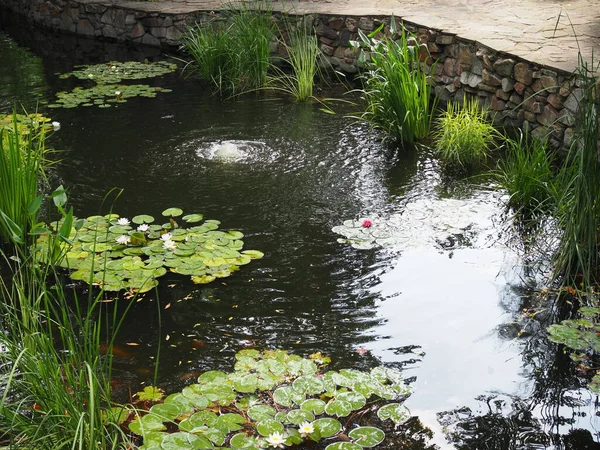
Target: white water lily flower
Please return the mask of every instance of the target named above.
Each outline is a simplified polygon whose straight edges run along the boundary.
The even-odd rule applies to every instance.
[[[161,238],[163,241],[167,241],[171,240],[172,236],[171,233],[166,233],[162,235],[161,234]]]
[[[176,249],[176,244],[174,241],[170,240],[164,240],[163,244],[163,248],[166,250],[168,250],[172,251]]]
[[[115,91],[115,95],[118,96],[122,95],[121,94],[121,92],[119,91]]]
[[[265,441],[269,444],[268,445],[274,448],[284,448],[285,441],[284,437],[281,433],[277,432],[275,432],[267,437]]]
[[[128,245],[131,240],[130,236],[126,235],[122,235],[117,238],[116,237],[116,242],[121,245]]]
[[[315,431],[314,428],[313,424],[307,421],[304,421],[299,427],[299,431],[301,435],[305,437],[306,436],[313,433]]]
[[[144,232],[148,231],[149,227],[149,225],[147,224],[141,224],[137,227],[137,231]]]
[[[117,220],[117,224],[121,226],[127,226],[131,223],[130,222],[127,218],[120,218]]]
[[[89,75],[88,73],[88,78],[94,78],[94,76],[91,72]]]
[[[53,130],[55,131],[59,130],[61,127],[61,126],[60,122],[56,121],[54,121],[52,122]]]

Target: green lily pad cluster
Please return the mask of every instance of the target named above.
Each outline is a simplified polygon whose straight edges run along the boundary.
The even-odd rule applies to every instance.
[[[173,72],[177,69],[177,65],[163,61],[151,63],[147,62],[137,62],[133,61],[123,62],[112,61],[104,64],[76,66],[76,70],[71,72],[59,75],[59,78],[65,79],[70,77],[74,77],[84,80],[92,80],[99,84],[109,84],[118,83],[124,80],[129,80],[149,78],[160,76]]]
[[[51,108],[74,108],[80,106],[98,106],[102,108],[108,108],[113,104],[126,102],[128,98],[139,97],[155,97],[160,92],[171,92],[170,89],[140,84],[119,84],[124,80],[130,80],[157,77],[177,70],[177,65],[162,61],[152,63],[146,62],[110,62],[105,64],[78,66],[75,71],[59,75],[60,78],[75,77],[82,80],[91,80],[97,84],[89,88],[77,87],[69,92],[57,92],[57,99],[55,103],[47,105]]]
[[[578,310],[582,317],[575,319],[564,320],[559,324],[553,324],[548,327],[548,338],[553,342],[562,344],[571,349],[577,351],[585,353],[575,353],[571,355],[572,359],[579,361],[586,359],[586,354],[600,353],[600,308],[596,307],[582,307]],[[595,394],[600,394],[600,373],[597,372],[592,379],[588,386]]]
[[[233,373],[211,371],[201,374],[196,383],[186,387],[181,392],[167,396],[164,402],[153,405],[145,415],[136,414],[134,420],[129,423],[129,429],[143,438],[141,449],[151,450],[224,448],[254,450],[298,445],[308,441],[328,443],[326,450],[360,450],[377,446],[385,439],[385,433],[377,427],[348,425],[353,420],[340,420],[349,416],[361,418],[367,410],[376,410],[380,419],[402,423],[410,417],[409,410],[399,402],[410,395],[410,390],[403,382],[400,371],[379,366],[368,372],[349,369],[321,372],[324,361],[320,354],[304,358],[281,351],[242,350],[237,355]],[[121,412],[115,412],[120,417],[126,416]]]
[[[219,220],[204,220],[201,214],[184,214],[180,208],[169,208],[162,213],[169,221],[155,225],[153,216],[141,215],[133,217],[131,221],[116,214],[101,216],[91,216],[86,219],[75,219],[69,238],[70,243],[63,243],[64,257],[59,260],[59,265],[72,270],[70,277],[100,286],[107,291],[118,291],[124,289],[136,292],[147,292],[158,284],[158,278],[169,272],[190,276],[195,284],[206,284],[218,278],[228,277],[241,266],[263,256],[262,252],[255,250],[243,250],[242,232],[236,231],[219,231]],[[50,249],[54,248],[54,234],[49,230],[38,238],[38,258],[43,262],[47,262]],[[181,217],[183,223],[188,224],[188,228],[180,227],[175,218]],[[58,230],[62,222],[53,222],[50,228]]]
[[[113,106],[110,104],[125,103],[129,98],[138,97],[143,97],[154,98],[160,92],[171,92],[171,90],[164,88],[138,84],[132,85],[109,84],[107,85],[99,85],[89,88],[76,87],[70,92],[63,91],[57,93],[56,103],[48,105],[49,108],[74,108],[80,106],[97,106],[101,108],[107,108]]]
[[[52,119],[46,117],[39,113],[23,114],[14,114],[0,114],[0,135],[4,137],[8,133],[14,131],[14,123],[16,122],[18,130],[22,138],[24,138],[32,133],[36,133],[43,129],[47,131],[53,130]]]

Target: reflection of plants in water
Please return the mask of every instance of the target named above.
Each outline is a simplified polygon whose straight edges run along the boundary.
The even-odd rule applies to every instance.
[[[139,84],[131,85],[117,84],[124,80],[138,79],[156,77],[172,72],[177,69],[176,65],[161,61],[153,63],[129,62],[120,63],[116,62],[86,66],[80,66],[75,71],[60,75],[60,78],[68,78],[72,76],[84,80],[91,80],[98,84],[90,88],[75,87],[71,92],[58,92],[56,102],[50,105],[51,108],[74,108],[81,105],[86,106],[96,105],[102,108],[108,108],[113,103],[125,103],[129,98],[138,97],[156,97],[158,92],[171,92],[170,89]]]
[[[28,50],[18,45],[11,39],[0,33],[0,54],[2,54],[2,64],[0,64],[0,80],[2,80],[2,85],[3,95],[7,100],[5,104],[0,100],[0,106],[9,107],[15,102],[22,104],[26,104],[35,105],[35,98],[43,93],[46,89],[46,82],[42,60],[33,54]]]
[[[255,250],[243,250],[242,232],[236,231],[218,232],[219,221],[207,220],[202,224],[185,229],[179,227],[174,218],[184,214],[180,208],[169,208],[162,213],[170,220],[163,224],[152,224],[154,217],[146,215],[137,215],[132,220],[138,227],[133,229],[130,221],[115,214],[103,216],[91,216],[86,219],[75,219],[69,238],[70,242],[63,243],[61,251],[66,250],[65,257],[59,260],[59,266],[75,270],[70,275],[71,279],[84,281],[100,286],[107,291],[117,291],[124,289],[141,292],[147,292],[158,284],[157,278],[166,274],[168,269],[174,273],[191,276],[191,280],[197,284],[206,284],[218,278],[228,277],[242,265],[248,264],[252,259],[261,258],[264,254]],[[37,234],[42,234],[38,240],[38,256],[43,261],[55,261],[48,247],[52,241],[51,230],[41,228]],[[183,221],[189,224],[199,223],[203,218],[202,214],[190,214],[182,217]],[[55,231],[63,226],[63,222],[53,222],[50,227]]]
[[[366,413],[376,411],[380,421],[389,419],[399,425],[410,417],[408,410],[400,402],[410,395],[410,389],[404,384],[400,371],[377,366],[369,372],[348,369],[321,373],[329,359],[318,353],[307,359],[281,351],[241,350],[236,356],[235,370],[229,374],[214,370],[201,374],[197,383],[186,387],[181,392],[168,396],[164,402],[153,405],[145,415],[136,413],[128,429],[143,437],[144,445],[140,448],[212,448],[216,446],[238,449],[278,448],[305,443],[325,441],[328,450],[359,450],[379,445],[385,438],[385,431],[373,426],[360,426]],[[160,399],[161,395],[147,390],[141,394],[145,398]],[[130,414],[121,413],[122,418]]]

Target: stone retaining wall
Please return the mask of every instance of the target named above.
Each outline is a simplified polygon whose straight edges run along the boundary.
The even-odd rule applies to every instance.
[[[572,74],[546,67],[496,51],[476,42],[420,25],[404,23],[421,44],[426,44],[430,53],[422,52],[422,60],[433,72],[435,94],[442,100],[460,100],[467,94],[479,96],[482,104],[490,107],[498,124],[519,127],[540,136],[549,133],[550,143],[556,147],[569,145],[573,135],[574,119],[581,93],[577,80]],[[87,36],[93,36],[173,49],[179,45],[179,39],[189,26],[215,18],[215,13],[199,11],[185,14],[153,11],[152,3],[143,2],[133,8],[131,1],[125,6],[109,0],[0,0],[0,4],[46,27]],[[323,54],[334,68],[349,75],[359,71],[356,50],[350,47],[350,41],[356,39],[358,28],[368,34],[383,23],[388,33],[390,17],[371,17],[311,15],[303,17],[314,25]]]

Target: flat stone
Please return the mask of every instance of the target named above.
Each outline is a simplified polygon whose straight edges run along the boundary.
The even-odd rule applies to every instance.
[[[554,107],[554,108],[559,109],[563,107],[563,103],[564,101],[562,97],[557,94],[550,94],[547,99],[548,103]]]
[[[448,75],[446,76],[454,77],[456,74],[456,62],[458,61],[452,58],[448,58],[444,61],[443,68],[443,74]]]
[[[131,32],[131,38],[133,39],[140,38],[146,34],[146,30],[141,22],[137,22],[133,28]]]
[[[520,95],[514,92],[513,92],[509,99],[510,101],[511,102],[517,105],[521,104],[523,100],[523,97]]]
[[[556,77],[552,77],[547,75],[543,75],[539,78],[538,82],[539,81],[541,86],[546,92],[551,93],[557,93],[559,89],[558,83]]]
[[[78,20],[77,27],[77,33],[86,36],[93,36],[95,32],[95,30],[89,20],[82,18]]]
[[[477,75],[482,75],[483,65],[483,63],[481,59],[477,56],[473,56],[472,61],[470,72]]]
[[[543,111],[538,117],[538,122],[543,125],[549,126],[553,124],[558,120],[559,114],[557,110],[550,105],[546,105],[543,110]]]
[[[441,34],[436,37],[435,43],[441,45],[447,45],[452,44],[454,40],[454,36],[453,35],[445,34]]]
[[[329,28],[339,31],[340,30],[344,27],[345,23],[345,22],[344,18],[340,17],[335,17],[337,18],[330,19],[327,24]]]
[[[113,9],[108,9],[101,17],[100,22],[106,24],[113,24],[115,21],[115,10]]]
[[[503,77],[501,87],[502,85],[502,90],[505,92],[511,92],[514,88],[514,82],[512,79],[508,78],[504,78]]]
[[[316,31],[317,36],[322,37],[324,37],[333,41],[335,41],[338,37],[338,35],[336,31],[324,25],[325,24],[320,24]]]
[[[516,82],[515,84],[514,82],[514,90],[518,93],[522,95],[526,88],[526,85],[520,82]]]
[[[533,81],[533,72],[530,66],[525,63],[521,62],[514,65],[514,78],[519,82],[525,85],[531,85]]]
[[[142,40],[142,44],[150,46],[158,47],[161,45],[160,40],[151,34],[147,33],[143,36]]]
[[[495,94],[498,98],[506,101],[510,99],[511,98],[511,94],[500,89],[498,89]]]
[[[358,25],[357,21],[353,18],[346,18],[345,23],[346,29],[352,33],[356,32],[358,27]]]
[[[151,29],[151,34],[156,37],[159,38],[166,38],[167,33],[167,29],[163,27],[155,27]]]
[[[328,56],[332,56],[333,55],[335,50],[334,48],[330,46],[325,44],[321,44],[320,48],[323,53]]]
[[[478,86],[481,82],[482,81],[482,77],[478,75],[471,72],[465,71],[463,72],[462,72],[460,78],[461,82],[463,85],[467,85],[472,88],[474,88]]]
[[[177,41],[181,38],[182,34],[183,33],[174,26],[172,26],[166,29],[166,37],[167,41]]]
[[[372,18],[366,17],[361,17],[359,20],[358,24],[358,28],[359,28],[364,31],[368,31],[369,32],[374,30],[374,22]]]
[[[483,83],[484,83],[491,86],[501,86],[502,84],[502,80],[496,75],[490,71],[486,69],[483,69],[482,74],[482,79]]]
[[[493,63],[493,69],[499,76],[504,77],[508,77],[512,76],[513,69],[515,64],[515,61],[511,59],[502,59],[502,58],[497,60],[497,61]]]
[[[106,24],[102,29],[102,36],[113,39],[117,38],[118,34],[115,28],[111,25]]]
[[[575,88],[569,95],[564,102],[564,107],[568,110],[573,113],[577,113],[579,109],[579,105],[582,99],[583,93],[582,88]]]
[[[115,28],[123,29],[124,31],[126,24],[126,14],[124,10],[122,9],[117,9],[115,13],[114,24]]]
[[[496,92],[496,88],[493,86],[488,85],[482,82],[477,86],[480,90],[485,91],[490,93],[494,93]],[[477,94],[481,94],[481,91],[480,93]]]

